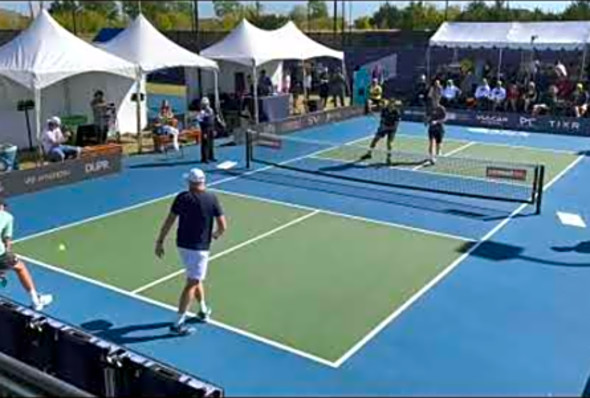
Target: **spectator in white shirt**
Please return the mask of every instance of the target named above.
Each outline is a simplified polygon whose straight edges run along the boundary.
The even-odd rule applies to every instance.
[[[449,79],[442,93],[443,105],[446,106],[455,106],[458,99],[461,94],[461,90],[456,86],[454,84],[453,80]]]
[[[481,83],[476,89],[475,93],[475,97],[477,102],[478,108],[487,108],[489,104],[490,97],[491,91],[487,79],[483,78]]]
[[[492,91],[491,90],[490,97],[491,102],[492,100],[493,110],[502,109],[506,98],[506,90],[503,86],[503,82],[499,79],[496,86]]]
[[[42,136],[42,144],[46,156],[50,161],[61,162],[68,158],[77,158],[81,152],[81,148],[63,144],[69,139],[63,133],[60,127],[61,125],[61,121],[59,117],[54,116],[47,121],[47,127]]]

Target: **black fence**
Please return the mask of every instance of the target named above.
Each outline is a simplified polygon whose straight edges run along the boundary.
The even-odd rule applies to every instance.
[[[173,396],[202,397],[220,397],[224,395],[223,390],[219,387],[110,342],[22,306],[7,298],[0,296],[0,327],[2,331],[0,346],[0,391],[11,392],[10,396],[32,392],[42,393],[38,396],[94,396],[114,397],[127,396],[140,397]]]
[[[560,135],[583,136],[587,137],[590,136],[590,119],[584,118],[559,117],[549,116],[533,116],[524,114],[512,113],[500,113],[484,111],[447,110],[447,123],[450,124],[482,128],[530,132],[545,133]],[[403,111],[403,119],[409,121],[420,122],[424,121],[424,108],[408,108]]]
[[[107,175],[120,172],[122,168],[122,150],[118,145],[107,151],[98,152],[76,159],[58,163],[54,163],[30,169],[22,170],[16,170],[0,174],[0,195],[7,197],[16,196],[62,185],[70,184],[88,179],[101,177]]]

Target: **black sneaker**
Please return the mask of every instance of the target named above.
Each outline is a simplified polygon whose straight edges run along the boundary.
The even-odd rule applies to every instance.
[[[210,320],[210,316],[212,312],[211,308],[209,307],[205,310],[207,311],[199,311],[196,318],[197,318],[198,321],[206,323],[207,322]]]
[[[368,160],[372,158],[372,154],[371,153],[367,153],[365,154],[359,158],[361,159],[359,160]]]
[[[174,324],[170,326],[170,332],[176,334],[180,336],[184,336],[189,335],[195,332],[195,329],[186,325],[185,323],[179,324],[179,325],[175,323]]]

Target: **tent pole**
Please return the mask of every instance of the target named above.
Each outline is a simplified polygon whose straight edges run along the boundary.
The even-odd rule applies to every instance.
[[[143,145],[141,119],[141,84],[142,76],[140,71],[138,69],[136,76],[136,120],[138,149],[138,153],[142,153],[143,149]]]
[[[218,71],[214,69],[214,83],[215,107],[217,115],[223,120],[223,119],[220,107],[219,89],[218,86]]]
[[[306,79],[306,75],[305,60],[302,60],[302,73],[303,79],[302,83],[303,87],[303,101],[305,113],[309,113],[307,111],[307,98],[308,92],[307,94]]]
[[[253,78],[254,94],[253,92],[254,104],[254,109],[255,125],[259,125],[259,114],[258,93],[258,87],[257,70],[256,65],[254,59],[252,62]]]
[[[498,81],[500,79],[502,63],[503,59],[503,50],[501,47],[499,50],[498,62],[497,73],[497,77]]]
[[[429,46],[427,47],[426,48],[426,81],[430,82],[430,46]]]
[[[37,143],[37,152],[40,160],[40,164],[44,163],[43,162],[43,154],[41,146],[39,143],[41,140],[41,90],[35,87],[34,92],[35,114],[35,131]]]
[[[583,50],[581,67],[579,75],[579,80],[582,81],[584,80],[585,76],[586,57],[587,55],[587,45],[584,45],[584,50]]]

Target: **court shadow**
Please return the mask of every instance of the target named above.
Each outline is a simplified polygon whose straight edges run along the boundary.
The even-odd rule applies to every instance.
[[[523,254],[524,250],[522,247],[490,241],[485,241],[477,246],[470,254],[470,256],[498,262],[506,261],[516,259],[525,260],[534,263],[551,266],[568,267],[574,267],[579,268],[590,267],[590,262],[575,263],[556,261],[530,256]],[[555,251],[578,251],[583,254],[590,253],[590,241],[588,242],[583,242],[573,247],[559,248]],[[465,253],[472,249],[477,243],[471,242],[467,242],[457,250],[461,253]]]
[[[100,319],[83,323],[79,326],[85,330],[100,338],[110,341],[116,344],[122,345],[177,338],[177,334],[170,333],[168,328],[172,324],[169,322],[165,322],[146,324],[132,325],[115,328],[112,322]],[[143,332],[156,331],[161,329],[161,333],[145,335]],[[133,336],[134,333],[140,333],[140,335]]]
[[[197,165],[201,163],[197,160],[181,160],[183,161],[168,159],[163,159],[162,161],[156,162],[151,162],[131,165],[127,167],[131,169],[152,168],[161,168],[181,166]]]
[[[479,206],[472,203],[448,200],[442,195],[427,193],[421,195],[413,194],[407,191],[400,193],[401,189],[380,188],[374,185],[357,183],[344,181],[333,178],[282,170],[275,169],[267,171],[262,171],[241,177],[245,180],[272,184],[306,190],[315,196],[318,192],[366,200],[418,209],[430,212],[444,213],[461,217],[486,221],[490,218],[506,218],[510,211]]]

